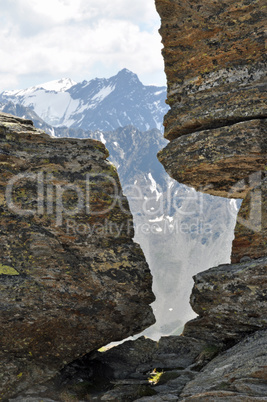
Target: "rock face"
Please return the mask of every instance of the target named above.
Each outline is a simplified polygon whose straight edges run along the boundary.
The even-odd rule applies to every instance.
[[[165,137],[170,140],[191,132],[221,127],[238,122],[266,116],[266,106],[264,88],[265,65],[264,67],[265,55],[264,22],[266,17],[264,0],[244,0],[234,3],[230,0],[219,1],[207,0],[203,2],[176,0],[156,0],[156,6],[161,18],[161,26],[160,31],[164,47],[163,51],[168,87],[168,102],[172,108],[165,117]]]
[[[186,2],[179,0],[156,0],[156,6],[162,21],[160,32],[164,46],[163,52],[168,85],[167,101],[172,108],[165,117],[165,137],[172,141],[159,155],[160,160],[169,174],[178,181],[214,195],[244,198],[251,186],[239,182],[253,173],[264,169],[266,162],[266,121],[260,121],[267,116],[264,65],[265,55],[264,32],[264,1],[244,0],[234,4],[231,0],[221,2],[208,0],[200,4],[192,1]]]
[[[119,340],[139,332],[154,322],[154,316],[149,305],[154,299],[151,289],[152,278],[140,247],[132,241],[133,234],[132,219],[126,198],[122,195],[120,184],[115,167],[106,159],[108,154],[103,144],[95,140],[54,139],[33,127],[31,122],[0,113],[0,252],[1,346],[0,367],[1,385],[0,398],[6,398],[36,382],[43,381],[52,376],[65,364],[86,353],[115,340]]]
[[[190,401],[205,401],[212,402],[217,400],[230,401],[267,401],[267,387],[266,358],[265,352],[267,348],[267,331],[259,331],[212,360],[197,377],[188,384],[184,389],[181,395],[181,401],[185,402]]]
[[[194,277],[195,284],[191,296],[191,305],[194,310],[199,316],[195,320],[187,322],[183,333],[187,336],[192,336],[215,343],[221,342],[229,345],[235,343],[243,338],[245,334],[251,333],[259,329],[267,327],[267,305],[266,301],[267,293],[267,277],[266,273],[267,261],[267,256],[253,261],[248,261],[233,265],[228,264],[219,266],[200,273]]]
[[[238,123],[229,126],[196,132],[182,136],[172,141],[158,154],[158,158],[165,168],[169,175],[178,181],[193,187],[197,190],[217,196],[235,198],[244,198],[251,189],[255,186],[254,179],[254,174],[264,170],[267,162],[267,144],[266,119],[257,119]]]

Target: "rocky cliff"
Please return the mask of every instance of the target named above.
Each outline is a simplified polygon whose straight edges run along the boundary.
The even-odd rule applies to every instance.
[[[143,254],[139,246],[132,241],[133,233],[132,219],[127,200],[123,195],[115,167],[107,159],[108,153],[103,144],[95,140],[53,139],[43,132],[33,127],[32,122],[0,113],[0,294],[1,306],[0,399],[13,395],[33,384],[43,382],[54,375],[67,363],[112,341],[117,341],[141,331],[153,323],[155,319],[149,304],[155,299],[151,290],[152,278]]]

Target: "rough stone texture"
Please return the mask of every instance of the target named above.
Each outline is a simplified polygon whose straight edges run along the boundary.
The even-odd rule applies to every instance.
[[[212,391],[208,392],[205,392],[201,394],[183,399],[180,400],[183,402],[191,401],[200,402],[262,402],[267,401],[267,397],[256,397],[252,395],[241,394],[232,392],[224,391]]]
[[[251,191],[243,201],[238,214],[237,223],[235,229],[235,236],[232,247],[231,262],[234,263],[240,262],[242,258],[247,257],[255,259],[265,256],[267,252],[267,177],[264,177],[261,183]]]
[[[255,186],[254,180],[255,180],[254,174],[265,169],[267,161],[267,142],[266,119],[258,120],[253,120],[211,130],[207,130],[185,135],[170,142],[163,150],[158,153],[159,160],[163,165],[169,175],[178,181],[187,185],[192,186],[197,190],[218,196],[234,198],[244,198],[250,189]]]
[[[206,350],[209,345],[205,340],[198,340],[194,338],[190,338],[185,336],[170,336],[168,337],[161,337],[158,342],[142,337],[134,341],[128,341],[103,353],[99,353],[94,356],[94,361],[97,360],[111,368],[114,379],[124,379],[130,376],[134,377],[133,373],[139,374],[150,373],[155,368],[160,370],[169,369],[178,369],[182,370],[192,365],[201,354]],[[204,353],[200,359],[204,359]]]
[[[267,401],[267,331],[259,331],[244,340],[222,354],[216,357],[190,382],[185,387],[181,395],[181,402],[194,401],[208,401],[213,402],[218,400],[229,401]]]
[[[252,118],[266,115],[264,80],[265,70],[265,45],[264,28],[266,16],[265,11],[266,4],[264,0],[241,0],[237,2],[226,0],[185,1],[181,0],[156,0],[156,6],[161,18],[161,25],[160,32],[164,46],[163,53],[168,86],[168,93],[167,98],[171,108],[165,118],[165,137],[171,140],[181,135],[196,131],[223,126]]]
[[[190,302],[193,309],[200,316],[195,319],[186,323],[183,334],[187,336],[193,336],[198,339],[204,339],[215,342],[221,342],[227,345],[240,340],[247,334],[254,332],[258,330],[267,328],[267,278],[266,274],[267,266],[267,256],[256,260],[248,261],[233,265],[222,265],[197,274],[194,278],[195,284],[192,291]]]
[[[55,374],[62,366],[87,353],[112,341],[119,340],[141,331],[155,321],[150,305],[154,298],[151,289],[152,278],[140,247],[132,241],[133,234],[132,219],[126,198],[122,195],[119,180],[114,166],[106,160],[108,154],[103,144],[95,140],[54,139],[33,127],[31,122],[0,113],[0,289],[1,313],[0,338],[1,342],[0,363],[0,398],[13,395],[36,382],[44,381]]]

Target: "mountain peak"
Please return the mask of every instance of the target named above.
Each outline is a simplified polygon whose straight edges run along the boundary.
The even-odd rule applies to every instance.
[[[124,74],[124,75],[128,74],[133,75],[137,75],[135,74],[131,71],[126,68],[124,68],[118,72],[118,76],[120,73],[121,75]]]
[[[116,76],[114,77],[118,78],[121,82],[126,81],[130,83],[130,82],[141,85],[141,82],[136,74],[129,70],[125,68],[121,70],[120,70]]]

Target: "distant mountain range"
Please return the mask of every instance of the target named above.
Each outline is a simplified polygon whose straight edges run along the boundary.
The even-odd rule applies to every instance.
[[[133,125],[141,131],[157,128],[162,131],[162,125],[163,117],[169,108],[165,103],[166,95],[166,87],[148,86],[143,85],[135,74],[124,68],[116,75],[107,79],[103,78],[77,83],[69,79],[62,79],[42,84],[22,90],[3,91],[0,95],[0,102],[6,104],[10,101],[15,104],[19,104],[32,110],[43,120],[48,124],[56,127],[63,126],[88,130],[99,130],[108,131],[129,125]]]

